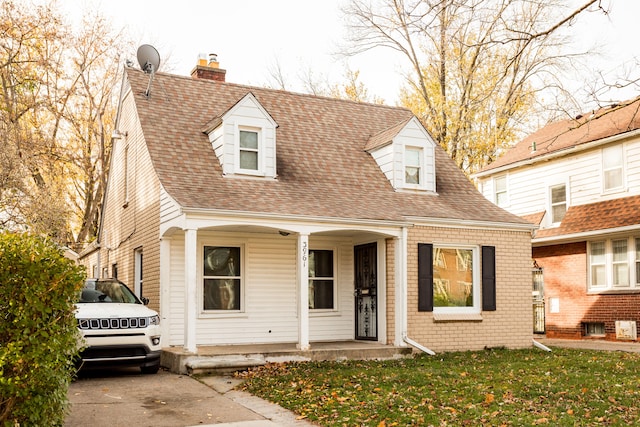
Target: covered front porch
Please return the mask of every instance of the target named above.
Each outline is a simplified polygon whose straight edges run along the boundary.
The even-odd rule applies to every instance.
[[[271,363],[294,361],[330,361],[353,360],[380,360],[393,359],[412,356],[413,351],[412,347],[385,345],[378,342],[353,340],[349,341],[314,342],[308,350],[300,350],[295,343],[215,346],[198,346],[197,356],[181,347],[171,347],[163,348],[161,359],[161,365],[174,373],[187,374],[225,374]]]
[[[392,301],[387,300],[387,263],[392,262],[391,271],[402,272],[402,255],[397,257],[404,247],[403,224],[350,222],[326,223],[275,220],[271,218],[214,217],[207,215],[185,214],[182,219],[163,229],[160,247],[162,339],[169,359],[176,359],[170,355],[178,354],[195,359],[212,354],[210,350],[242,346],[285,346],[308,355],[309,360],[316,360],[319,342],[361,340],[368,346],[402,341],[396,336],[389,338],[387,320],[398,321],[397,313],[387,317],[387,311],[401,309],[395,293]],[[235,284],[229,293],[231,304],[223,306],[213,299],[210,285],[223,282]],[[234,260],[219,263],[226,269],[221,273],[213,273],[212,263],[218,260],[210,255],[216,251],[231,253]],[[387,241],[394,239],[395,257],[388,258]],[[399,325],[392,329],[398,335]],[[172,360],[164,366],[175,366]]]

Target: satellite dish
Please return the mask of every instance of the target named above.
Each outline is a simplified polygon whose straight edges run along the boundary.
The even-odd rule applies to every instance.
[[[160,56],[157,50],[153,46],[146,44],[139,46],[137,53],[137,58],[140,66],[143,71],[148,74],[152,74],[158,70],[160,63]]]

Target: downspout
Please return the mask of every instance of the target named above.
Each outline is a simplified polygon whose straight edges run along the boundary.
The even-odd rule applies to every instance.
[[[539,342],[534,339],[533,340],[533,345],[538,348],[544,351],[551,352],[553,351],[550,348]]]
[[[408,231],[406,226],[402,228],[402,241],[397,255],[401,258],[400,262],[401,268],[401,276],[400,281],[402,296],[402,341],[419,350],[432,356],[436,354],[435,352],[413,340],[409,338],[407,333],[408,327],[408,306],[407,301],[408,297],[407,280],[407,251]]]

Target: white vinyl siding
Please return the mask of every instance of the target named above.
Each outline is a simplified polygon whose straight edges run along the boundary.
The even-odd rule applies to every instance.
[[[284,342],[297,342],[298,334],[296,259],[296,236],[275,238],[271,235],[204,232],[198,234],[198,252],[201,257],[204,245],[243,245],[244,250],[243,273],[244,299],[241,312],[219,313],[203,312],[198,306],[198,317],[196,321],[196,345],[215,345]],[[353,242],[349,239],[311,238],[310,247],[335,247],[337,264],[336,307],[329,312],[310,313],[310,341],[354,339],[353,291]],[[174,237],[171,250],[171,307],[169,311],[171,328],[170,345],[181,345],[184,332],[184,242]],[[202,261],[198,260],[198,269],[202,269]],[[198,283],[203,282],[201,273],[198,278]]]
[[[509,206],[505,208],[512,213],[521,216],[547,211],[542,228],[553,225],[549,199],[549,188],[562,183],[566,186],[566,199],[567,207],[594,203],[609,200],[615,197],[624,197],[640,195],[640,137],[618,145],[626,162],[623,172],[623,191],[604,192],[603,173],[603,150],[598,148],[568,156],[509,170],[508,175]],[[488,175],[479,179],[479,187],[486,198],[495,202],[494,176]],[[504,172],[494,175],[501,176]]]

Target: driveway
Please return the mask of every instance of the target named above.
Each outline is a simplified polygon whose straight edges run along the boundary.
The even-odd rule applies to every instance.
[[[163,427],[215,425],[221,427],[225,422],[235,427],[308,426],[313,425],[302,420],[296,420],[295,415],[277,406],[243,392],[231,390],[238,382],[230,377],[207,377],[200,381],[188,376],[173,374],[162,370],[156,375],[142,375],[137,368],[95,371],[82,371],[79,377],[70,385],[68,396],[71,405],[71,411],[65,422],[65,427],[113,427],[152,426]]]

